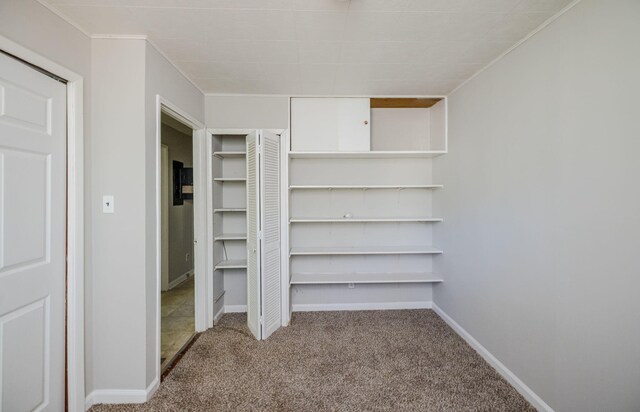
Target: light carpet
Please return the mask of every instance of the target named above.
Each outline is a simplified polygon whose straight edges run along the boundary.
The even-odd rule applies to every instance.
[[[167,377],[151,400],[143,405],[95,405],[91,411],[394,411],[536,411],[532,406],[431,310],[398,310],[394,311],[323,312],[294,313],[290,326],[282,328],[265,341],[256,341],[246,328],[246,316],[242,314],[226,314],[214,328],[202,334]]]

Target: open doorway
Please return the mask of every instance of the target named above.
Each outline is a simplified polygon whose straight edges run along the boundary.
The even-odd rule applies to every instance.
[[[193,166],[193,131],[190,127],[163,113],[161,117],[161,285],[160,363],[163,371],[173,363],[195,335],[195,287],[194,276],[195,272],[194,243]]]

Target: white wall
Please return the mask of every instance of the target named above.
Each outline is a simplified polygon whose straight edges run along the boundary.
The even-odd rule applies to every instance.
[[[156,325],[158,293],[156,236],[157,232],[156,215],[156,126],[156,95],[159,94],[200,121],[204,118],[204,96],[145,40],[128,39],[93,39],[93,92],[92,101],[94,148],[92,157],[94,201],[98,205],[103,194],[114,194],[115,214],[106,215],[96,208],[92,212],[94,222],[93,243],[100,246],[95,248],[93,297],[94,313],[94,390],[125,389],[144,390],[154,381],[159,361],[156,345],[157,333]]]
[[[438,158],[435,167],[436,178],[446,186],[439,194],[438,203],[445,220],[437,237],[445,253],[437,265],[446,282],[434,288],[434,302],[462,326],[556,411],[637,411],[640,407],[640,320],[638,247],[640,243],[640,193],[636,187],[640,173],[640,130],[638,98],[640,94],[640,2],[584,0],[560,18],[449,97],[449,155]]]
[[[91,161],[94,204],[101,204],[102,195],[114,195],[115,214],[105,214],[98,208],[92,209],[94,254],[93,315],[94,389],[146,389],[145,376],[146,327],[145,309],[146,241],[145,228],[145,109],[144,101],[145,85],[145,40],[94,39],[92,45],[93,93],[92,97],[93,135],[93,148]]]
[[[270,129],[287,129],[289,126],[289,97],[273,96],[206,96],[205,100],[206,110],[206,122],[208,128]]]

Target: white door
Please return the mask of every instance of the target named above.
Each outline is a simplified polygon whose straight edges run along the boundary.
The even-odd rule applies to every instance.
[[[262,319],[262,339],[266,339],[276,330],[281,327],[282,322],[281,315],[281,273],[280,269],[281,247],[280,224],[280,137],[268,131],[260,131],[260,183],[259,190],[261,197],[260,205],[261,209],[261,244],[260,253],[261,261]]]
[[[0,412],[41,411],[64,411],[65,371],[65,295],[66,211],[66,86],[59,82],[5,55],[0,52]]]
[[[291,103],[291,151],[370,151],[370,99],[366,98],[292,98]]]
[[[247,136],[246,143],[247,179],[246,183],[247,195],[247,207],[246,211],[247,215],[247,321],[249,329],[257,339],[261,339],[261,318],[260,249],[259,231],[260,223],[260,207],[259,203],[260,199],[259,190],[260,173],[259,160],[259,136],[257,132],[253,132]]]

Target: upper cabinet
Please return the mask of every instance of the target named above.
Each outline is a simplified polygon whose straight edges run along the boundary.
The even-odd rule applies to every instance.
[[[321,152],[376,152],[381,154],[385,152],[418,152],[435,155],[447,152],[446,98],[291,98],[291,152],[296,153]]]
[[[356,151],[370,151],[370,125],[371,127],[370,99],[366,98],[293,98],[291,105],[291,137],[293,151],[310,152],[335,151],[347,152]]]

